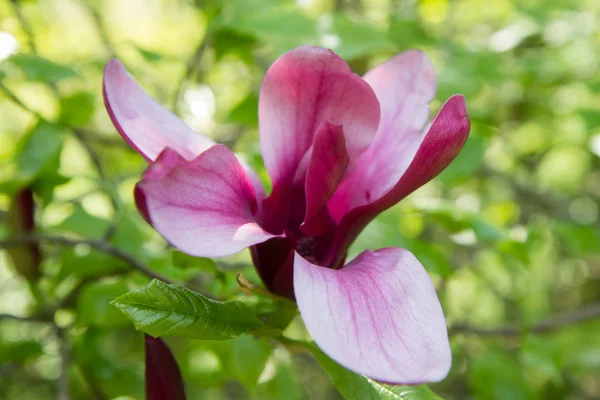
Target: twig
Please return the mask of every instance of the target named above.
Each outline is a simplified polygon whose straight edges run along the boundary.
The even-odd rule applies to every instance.
[[[541,192],[530,186],[525,185],[510,177],[499,173],[489,168],[483,168],[481,171],[482,176],[485,176],[502,179],[508,183],[522,201],[520,202],[525,206],[534,206],[538,211],[541,210],[563,220],[571,220],[571,217],[568,211],[568,203],[564,203],[554,198],[552,194]]]
[[[56,327],[56,337],[59,343],[60,365],[60,372],[57,384],[57,400],[70,400],[68,372],[70,361],[70,353],[69,344],[66,332],[61,327]]]
[[[92,398],[96,400],[106,400],[107,398],[104,393],[101,386],[95,379],[91,370],[86,366],[80,364],[76,364],[79,368],[85,381],[90,389],[90,393],[93,397]]]
[[[194,54],[188,62],[183,76],[176,89],[173,100],[173,109],[177,108],[176,107],[185,83],[191,76],[195,68],[200,61],[205,50],[208,44],[208,38],[206,37],[201,40],[201,41],[195,51]]]
[[[34,39],[33,30],[24,16],[19,3],[19,0],[10,0],[11,6],[20,24],[28,39],[29,44],[33,52],[37,54],[37,48]]]
[[[118,137],[114,137],[109,135],[86,129],[78,129],[81,135],[85,136],[86,140],[106,146],[118,147],[131,152],[135,151],[129,146],[126,143],[122,138]]]
[[[463,324],[456,324],[449,329],[449,334],[459,334],[489,336],[520,336],[526,333],[548,333],[562,328],[571,325],[583,322],[600,317],[600,302],[596,302],[582,307],[573,311],[558,315],[536,324],[529,327],[516,325],[510,325],[493,328],[487,328]]]
[[[96,282],[100,279],[108,278],[112,277],[121,276],[129,272],[125,270],[118,270],[111,272],[107,273],[100,276],[96,275],[83,278],[68,294],[59,300],[57,306],[56,304],[56,309],[70,308],[74,306],[79,295],[86,285],[92,283]]]
[[[86,7],[90,13],[95,24],[101,40],[106,50],[110,53],[111,57],[115,57],[117,53],[109,38],[107,33],[105,29],[104,30],[104,25],[101,17],[97,10],[91,5],[90,5],[88,1],[83,1],[83,3]]]
[[[52,323],[53,321],[50,317],[40,316],[20,316],[8,314],[0,314],[0,321],[3,320],[14,320],[22,322],[41,323]]]
[[[86,139],[86,138],[82,131],[76,128],[71,128],[72,131],[85,150],[88,154],[101,180],[105,181],[109,181],[103,166],[99,155]],[[117,213],[119,209],[119,204],[116,197],[109,189],[105,191],[110,201],[114,211]],[[116,229],[116,224],[113,222],[107,229],[103,236],[107,240],[111,238]]]
[[[156,273],[143,263],[131,255],[114,246],[105,240],[85,239],[75,239],[57,235],[45,234],[34,234],[36,235],[19,236],[11,237],[0,241],[0,248],[18,245],[20,244],[33,242],[37,243],[41,242],[52,243],[69,246],[86,245],[94,249],[114,257],[123,261],[132,267],[150,278],[160,280],[166,283],[175,283]]]
[[[21,100],[7,87],[2,83],[0,81],[0,90],[12,101],[18,106],[25,111],[33,115],[37,118],[43,121],[47,121],[48,120],[37,111],[30,108]]]

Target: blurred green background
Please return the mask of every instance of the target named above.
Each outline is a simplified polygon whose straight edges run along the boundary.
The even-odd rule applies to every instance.
[[[414,252],[431,274],[446,314],[454,357],[452,372],[444,382],[429,387],[446,399],[600,399],[600,74],[600,0],[295,0],[95,0],[0,1],[0,244],[2,248],[0,263],[0,399],[143,399],[143,338],[109,301],[149,280],[119,255],[123,252],[172,280],[183,281],[214,298],[245,298],[234,280],[238,271],[257,283],[247,252],[221,260],[193,259],[173,250],[143,221],[133,206],[132,188],[147,164],[117,136],[102,105],[101,76],[104,63],[116,56],[157,100],[180,115],[190,126],[234,148],[267,179],[259,154],[257,126],[257,94],[266,69],[281,54],[304,42],[334,49],[358,74],[408,48],[423,48],[431,58],[439,76],[433,112],[453,93],[464,93],[472,121],[471,136],[459,157],[441,176],[374,221],[353,246],[352,255],[367,248],[402,246]],[[168,339],[181,366],[190,399],[341,399],[324,371],[307,351],[248,336],[226,342]],[[33,228],[19,219],[19,207],[35,193],[35,229],[45,235],[39,246],[11,240]],[[290,328],[302,331],[299,319]]]

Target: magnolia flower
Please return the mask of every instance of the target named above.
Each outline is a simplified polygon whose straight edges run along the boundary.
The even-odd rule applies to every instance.
[[[258,110],[261,152],[274,189],[268,197],[256,175],[224,146],[192,131],[186,124],[152,100],[115,59],[107,64],[104,77],[104,96],[109,115],[121,136],[151,164],[135,188],[136,203],[142,214],[167,241],[185,253],[203,257],[227,256],[250,247],[254,265],[268,290],[295,299],[307,329],[323,351],[346,368],[380,381],[409,384],[442,380],[451,366],[451,354],[443,313],[428,273],[408,250],[394,248],[366,251],[345,265],[347,249],[363,228],[375,217],[439,174],[456,156],[467,139],[470,125],[462,95],[450,97],[427,129],[428,105],[435,93],[435,71],[424,53],[412,50],[399,55],[369,71],[363,78],[351,72],[347,63],[331,51],[304,45],[285,54],[270,67],[261,86]]]

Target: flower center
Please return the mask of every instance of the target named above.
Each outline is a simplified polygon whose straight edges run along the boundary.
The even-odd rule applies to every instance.
[[[302,237],[296,241],[296,251],[303,257],[308,261],[312,263],[317,263],[317,259],[315,255],[316,243],[313,237]]]

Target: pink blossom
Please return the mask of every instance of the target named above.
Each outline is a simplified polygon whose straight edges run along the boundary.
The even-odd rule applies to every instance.
[[[408,250],[394,248],[366,251],[345,265],[347,249],[363,228],[375,217],[438,175],[456,157],[467,139],[470,126],[463,96],[456,95],[447,100],[430,126],[428,105],[435,93],[435,72],[425,53],[413,50],[399,55],[369,71],[363,78],[351,72],[346,62],[329,50],[304,45],[285,54],[270,67],[261,86],[258,109],[261,152],[274,189],[267,197],[256,175],[227,148],[191,130],[186,124],[152,100],[129,75],[118,61],[113,60],[105,68],[104,95],[109,115],[124,139],[151,163],[134,192],[139,209],[161,235],[174,246],[191,255],[206,257],[228,256],[250,246],[253,261],[266,287],[273,292],[295,299],[308,330],[324,352],[348,369],[380,381],[409,384],[442,380],[450,369],[451,355],[443,312],[428,273]]]

